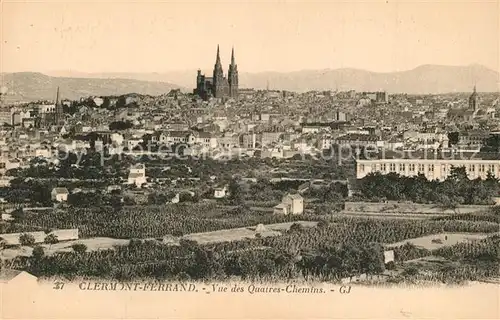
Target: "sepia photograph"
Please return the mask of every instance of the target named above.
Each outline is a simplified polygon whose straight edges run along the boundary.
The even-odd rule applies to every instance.
[[[215,1],[4,1],[0,5],[0,318],[186,318],[257,319],[379,318],[500,319],[500,112],[500,2],[493,1]]]

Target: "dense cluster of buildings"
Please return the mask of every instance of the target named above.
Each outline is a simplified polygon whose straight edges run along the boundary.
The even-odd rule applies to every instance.
[[[198,73],[194,93],[184,93],[177,89],[160,96],[148,96],[133,94],[116,97],[86,97],[77,101],[61,100],[58,88],[55,102],[37,102],[1,107],[0,119],[4,124],[0,130],[0,170],[2,184],[6,184],[11,169],[28,167],[34,158],[42,158],[49,162],[56,162],[55,156],[58,150],[75,152],[106,151],[112,154],[125,154],[139,157],[148,154],[175,154],[181,150],[183,156],[203,156],[218,160],[239,157],[286,159],[297,157],[340,154],[341,150],[373,150],[377,156],[373,158],[361,158],[353,151],[352,158],[357,160],[356,178],[361,178],[372,172],[395,173],[409,176],[423,174],[429,179],[445,179],[452,166],[465,166],[471,178],[484,178],[490,172],[500,178],[499,158],[491,155],[493,146],[487,146],[499,136],[500,128],[497,113],[500,107],[498,94],[477,93],[475,86],[471,94],[423,95],[390,94],[386,92],[326,91],[314,91],[301,93],[273,90],[256,90],[248,88],[239,88],[237,67],[233,49],[227,77],[224,75],[218,47],[212,78]],[[145,167],[133,167],[127,183],[139,186],[146,181]],[[386,151],[402,154],[414,153],[412,157],[388,157]],[[444,153],[464,156],[460,158],[439,157]],[[486,148],[491,153],[486,156],[476,154]]]
[[[55,102],[44,101],[42,102],[30,103],[26,106],[22,107],[8,107],[2,106],[0,109],[0,124],[14,126],[18,126],[26,128],[44,128],[52,126],[61,126],[65,123],[64,103],[68,104],[69,101],[61,102],[59,95],[59,87],[57,89]]]

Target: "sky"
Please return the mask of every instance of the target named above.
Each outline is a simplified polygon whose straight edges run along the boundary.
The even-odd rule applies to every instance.
[[[356,68],[379,72],[387,72],[408,70],[424,64],[460,65],[479,64],[498,71],[500,58],[500,0],[471,2],[375,1],[350,2],[330,1],[218,1],[158,2],[150,1],[62,2],[39,1],[15,2],[3,0],[1,4],[1,49],[0,72],[34,71],[41,72],[57,71],[100,72],[161,72],[198,69],[211,70],[215,61],[216,46],[220,45],[222,63],[226,69],[230,61],[231,46],[235,48],[236,61],[240,72],[278,71],[283,72],[310,69]]]

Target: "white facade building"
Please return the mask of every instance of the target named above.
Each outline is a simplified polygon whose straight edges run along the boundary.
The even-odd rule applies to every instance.
[[[487,160],[470,158],[472,159],[385,159],[363,160],[358,160],[356,167],[356,178],[360,179],[371,173],[378,172],[383,174],[394,173],[404,176],[415,176],[422,173],[428,180],[438,180],[442,181],[446,179],[450,173],[452,167],[465,167],[469,179],[474,179],[478,178],[485,179],[490,171],[496,178],[500,178],[500,160]]]
[[[138,187],[140,187],[145,183],[147,182],[145,168],[144,164],[138,164],[136,165],[131,167],[130,170],[128,178],[128,184],[134,184]]]
[[[288,194],[283,197],[283,198],[281,203],[274,207],[274,214],[280,214],[287,215],[291,214],[293,215],[302,214],[304,210],[304,205],[302,196],[298,194]]]

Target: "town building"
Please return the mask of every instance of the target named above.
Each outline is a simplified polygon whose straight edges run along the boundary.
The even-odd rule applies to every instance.
[[[51,198],[53,201],[62,202],[66,202],[68,199],[69,192],[67,188],[63,187],[56,187],[55,189],[54,187],[51,193]]]
[[[274,207],[274,213],[277,214],[289,215],[289,214],[293,215],[302,214],[304,210],[304,203],[303,197],[299,194],[286,194],[282,199],[281,203]]]
[[[137,186],[137,187],[141,187],[143,184],[147,182],[146,176],[145,165],[143,164],[138,164],[136,165],[131,167],[130,170],[128,177],[128,184],[133,184]]]

